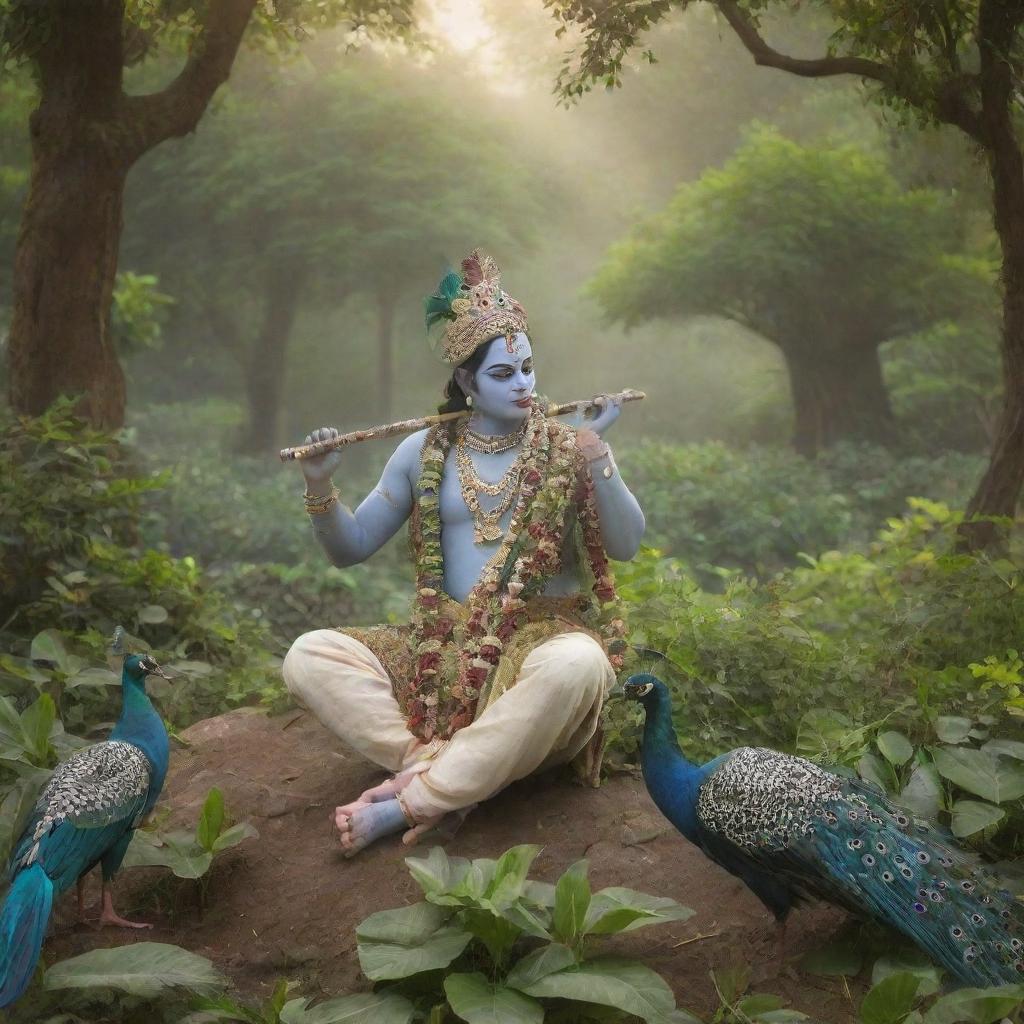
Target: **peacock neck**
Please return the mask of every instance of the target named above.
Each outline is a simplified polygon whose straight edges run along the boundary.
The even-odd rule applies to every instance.
[[[158,792],[163,783],[169,760],[169,740],[163,721],[143,689],[135,682],[125,681],[122,685],[123,697],[121,714],[108,739],[129,742],[143,751],[151,765],[150,791]]]
[[[706,773],[702,767],[695,765],[684,756],[679,746],[672,723],[670,709],[660,705],[648,710],[644,731],[641,765],[646,785],[655,803],[686,837],[694,841],[697,828],[696,807],[698,791]]]

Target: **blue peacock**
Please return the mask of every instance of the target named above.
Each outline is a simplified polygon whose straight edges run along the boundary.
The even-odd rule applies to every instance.
[[[641,755],[644,780],[653,801],[674,826],[712,860],[744,881],[781,923],[793,905],[814,897],[898,929],[962,981],[977,986],[1019,981],[1024,975],[1024,908],[984,872],[976,858],[956,847],[950,832],[891,803],[874,786],[837,775],[806,759],[763,748],[740,747],[699,766],[682,755],[672,724],[671,696],[664,683],[649,673],[630,676],[623,689],[627,697],[640,701],[646,715]]]
[[[8,869],[12,883],[0,913],[0,1007],[8,1006],[21,996],[30,981],[40,954],[54,896],[77,884],[79,914],[83,911],[84,875],[99,863],[103,874],[101,923],[130,927],[150,927],[121,918],[113,908],[110,881],[119,868],[134,831],[158,799],[167,771],[169,756],[168,734],[160,717],[146,693],[146,676],[152,674],[167,676],[150,656],[133,654],[124,657],[122,669],[122,712],[108,739],[80,750],[57,766],[35,804],[25,828],[14,847]],[[111,653],[122,654],[123,630],[117,629]]]

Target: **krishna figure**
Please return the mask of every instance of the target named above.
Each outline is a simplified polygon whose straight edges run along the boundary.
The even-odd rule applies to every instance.
[[[620,414],[617,402],[602,396],[587,427],[578,430],[547,416],[536,394],[533,356],[525,309],[502,289],[499,270],[492,258],[475,249],[426,301],[427,329],[439,333],[444,361],[455,366],[441,412],[471,410],[471,415],[412,434],[396,447],[377,485],[354,512],[341,503],[331,478],[343,457],[336,451],[303,460],[306,509],[319,542],[335,566],[364,562],[409,520],[417,587],[411,624],[360,629],[320,629],[299,636],[284,661],[283,674],[289,689],[336,737],[395,776],[334,811],[334,821],[348,857],[385,835],[404,830],[407,844],[451,814],[455,820],[517,779],[585,753],[592,778],[599,760],[601,710],[626,646],[608,559],[630,560],[637,552],[646,524],[638,502],[624,483],[602,434]],[[331,439],[338,431],[324,427],[309,434],[307,443]]]

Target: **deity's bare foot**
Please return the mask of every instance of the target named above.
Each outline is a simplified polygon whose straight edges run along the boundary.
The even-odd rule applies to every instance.
[[[351,813],[345,813],[344,809],[338,808],[335,817],[335,823],[341,837],[341,842],[346,857],[351,857],[372,843],[385,836],[409,829],[410,824],[398,800],[393,798],[364,803],[357,802],[347,806],[352,808]]]
[[[355,800],[345,805],[338,806],[335,810],[336,823],[339,816],[350,817],[357,810],[363,809],[371,804],[393,799],[405,788],[418,772],[413,769],[407,769],[382,783],[366,790]]]

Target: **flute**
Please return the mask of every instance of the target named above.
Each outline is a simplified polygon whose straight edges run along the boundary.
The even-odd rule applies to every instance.
[[[341,434],[330,440],[282,449],[279,454],[282,461],[310,458],[363,441],[409,433],[438,424],[468,417],[473,410],[463,410],[454,412],[410,419]],[[616,404],[641,400],[646,397],[644,392],[633,389],[626,389],[618,393],[577,400],[561,404],[549,405],[545,410],[545,415],[551,417],[579,411],[586,411],[597,406],[597,398],[606,397]]]

